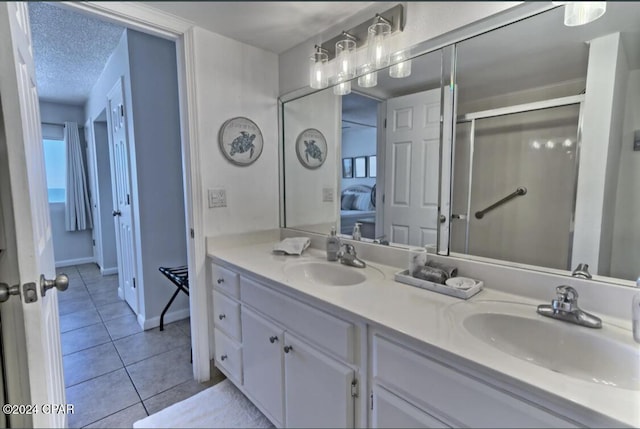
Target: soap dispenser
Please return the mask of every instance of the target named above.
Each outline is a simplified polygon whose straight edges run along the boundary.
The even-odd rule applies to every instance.
[[[338,261],[338,254],[340,250],[341,244],[340,238],[336,234],[336,228],[332,226],[330,234],[327,238],[326,243],[326,255],[328,261]]]
[[[354,228],[352,234],[352,239],[358,241],[362,240],[361,239],[361,231],[360,229],[361,223],[355,223]]]

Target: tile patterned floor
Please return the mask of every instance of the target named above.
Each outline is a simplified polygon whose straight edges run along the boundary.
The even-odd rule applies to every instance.
[[[86,264],[61,268],[57,272],[68,274],[70,281],[69,290],[59,294],[60,319],[67,403],[74,404],[75,414],[69,416],[69,428],[131,428],[134,422],[195,394],[211,386],[223,378],[219,374],[208,383],[198,383],[192,379],[192,369],[190,361],[190,330],[189,319],[166,325],[161,333],[158,328],[147,331],[142,331],[133,312],[117,295],[117,275],[102,277],[96,264]]]

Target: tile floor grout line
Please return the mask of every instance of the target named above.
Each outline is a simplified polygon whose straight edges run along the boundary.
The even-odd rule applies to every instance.
[[[94,376],[85,380],[80,381],[68,386],[65,386],[65,390],[69,388],[74,387],[78,385],[95,379],[115,372],[125,368],[124,365],[122,367],[112,370],[96,376]]]

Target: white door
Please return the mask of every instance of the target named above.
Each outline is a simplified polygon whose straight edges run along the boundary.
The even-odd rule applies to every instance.
[[[391,242],[416,246],[435,245],[437,240],[438,222],[439,155],[440,127],[440,88],[433,90],[411,94],[387,100],[387,116],[385,170],[384,223],[384,232]]]
[[[245,389],[254,397],[278,424],[283,422],[283,383],[282,352],[283,331],[243,305],[241,315],[242,324],[243,350],[242,356],[243,364],[243,384]]]
[[[65,397],[59,322],[57,292],[54,288],[43,297],[40,288],[40,275],[50,278],[55,276],[52,236],[48,204],[39,110],[27,6],[27,2],[8,2],[0,4],[0,92],[4,129],[4,135],[0,143],[3,160],[9,168],[9,187],[1,187],[11,198],[2,200],[11,202],[12,219],[5,218],[6,230],[13,228],[14,243],[8,244],[6,258],[11,258],[15,261],[10,271],[17,271],[24,325],[24,335],[5,335],[3,339],[5,349],[17,347],[26,341],[30,398],[30,403],[41,406],[45,404],[65,404]],[[45,413],[40,410],[32,415],[33,427],[67,427],[67,418],[66,414]],[[24,286],[35,286],[34,293],[25,292]],[[30,298],[38,298],[35,302],[26,303]],[[10,270],[3,270],[3,276]],[[14,302],[18,297],[9,298]]]
[[[120,288],[123,297],[134,312],[138,315],[138,299],[135,278],[135,250],[132,218],[131,199],[130,165],[129,165],[126,112],[124,100],[124,89],[121,77],[107,95],[108,121],[110,144],[110,157],[113,203],[113,211],[116,236],[117,256]]]
[[[90,119],[84,125],[84,132],[87,151],[87,169],[89,185],[89,195],[93,226],[92,231],[92,236],[93,254],[96,261],[101,268],[104,268],[102,253],[102,247],[98,244],[100,241],[98,234],[100,223],[98,205],[97,180],[97,175],[95,163],[95,144],[93,138],[92,126],[93,124]]]
[[[325,355],[286,332],[282,346],[285,353],[284,361],[285,373],[285,427],[302,428],[310,427],[319,428],[349,428],[354,427],[354,407],[355,399],[351,395],[351,384],[354,379],[354,371],[347,366]]]

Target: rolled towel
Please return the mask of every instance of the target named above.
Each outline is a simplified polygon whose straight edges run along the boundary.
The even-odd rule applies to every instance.
[[[447,276],[447,280],[449,278],[456,277],[457,275],[457,267],[452,266],[445,264],[444,264],[430,260],[429,259],[425,265],[434,268],[436,268],[445,272]]]
[[[422,267],[417,271],[413,275],[413,277],[420,279],[429,281],[434,283],[443,284],[448,280],[447,273],[440,269],[432,267],[427,265]]]
[[[275,244],[274,243],[273,252],[282,253],[290,255],[301,255],[304,250],[310,245],[310,239],[307,237],[295,237],[291,238],[287,238]]]

